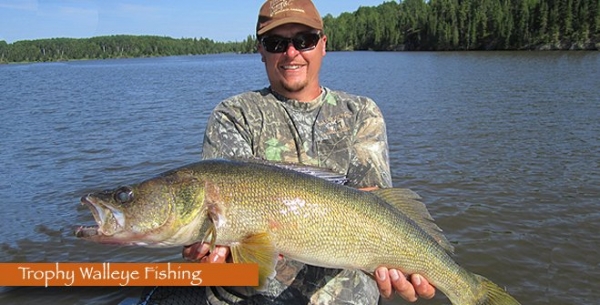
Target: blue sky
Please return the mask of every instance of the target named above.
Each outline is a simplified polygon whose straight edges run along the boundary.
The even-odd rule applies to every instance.
[[[11,43],[16,41],[59,37],[84,38],[96,36],[121,34],[169,36],[176,38],[187,38],[200,37],[212,39],[216,41],[241,41],[254,32],[257,15],[263,0],[141,0],[0,0],[0,39]],[[377,6],[386,0],[313,0],[322,15],[331,14],[336,17],[343,12],[353,12],[361,6]]]

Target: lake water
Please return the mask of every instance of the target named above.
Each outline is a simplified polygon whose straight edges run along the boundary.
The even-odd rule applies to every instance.
[[[434,217],[456,247],[455,259],[469,270],[484,275],[503,286],[523,304],[592,304],[600,301],[600,133],[600,52],[484,52],[408,53],[342,52],[327,54],[322,72],[322,83],[329,87],[372,97],[379,104],[387,120],[394,184],[416,190],[424,199]],[[180,249],[153,249],[100,245],[74,239],[70,228],[77,224],[91,224],[93,219],[88,209],[79,205],[79,198],[88,191],[108,188],[145,179],[163,171],[199,160],[204,127],[211,110],[220,100],[243,91],[261,88],[268,83],[258,55],[221,55],[51,63],[0,65],[0,261],[9,262],[181,261]],[[115,304],[127,297],[139,296],[140,288],[0,288],[0,304]],[[441,295],[423,304],[448,304]],[[398,299],[388,304],[401,304]]]

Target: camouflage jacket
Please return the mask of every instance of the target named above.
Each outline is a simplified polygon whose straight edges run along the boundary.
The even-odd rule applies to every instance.
[[[392,185],[389,164],[387,137],[384,120],[378,107],[371,99],[322,88],[322,94],[310,103],[287,99],[273,92],[268,87],[258,91],[247,92],[222,101],[214,110],[208,121],[203,144],[203,158],[257,157],[265,160],[291,162],[324,167],[346,175],[351,187],[367,187],[371,186],[388,187]],[[356,271],[329,269],[305,265],[296,261],[284,259],[278,263],[276,278],[269,282],[266,291],[258,292],[250,288],[207,287],[207,304],[377,304],[379,293],[375,282],[362,272]]]

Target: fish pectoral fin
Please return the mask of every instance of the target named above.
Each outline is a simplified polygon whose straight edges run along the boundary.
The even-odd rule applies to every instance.
[[[210,252],[214,252],[216,243],[216,229],[213,223],[207,228],[204,236],[202,240],[202,243],[208,242],[210,246]]]
[[[259,284],[258,289],[264,288],[267,278],[274,278],[275,274],[275,267],[277,260],[277,253],[268,233],[259,233],[247,236],[240,242],[230,245],[231,252],[234,263],[257,263],[259,271]]]
[[[421,200],[420,196],[412,190],[404,188],[383,188],[371,192],[385,201],[397,210],[412,220],[423,230],[437,241],[447,252],[452,253],[454,252],[454,247],[447,239],[440,228],[435,223],[433,218],[425,205]]]

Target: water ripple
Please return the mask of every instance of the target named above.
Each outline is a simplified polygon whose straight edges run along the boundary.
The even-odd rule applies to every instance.
[[[523,304],[591,304],[600,298],[592,283],[600,283],[599,232],[600,170],[600,74],[600,54],[583,52],[516,53],[475,52],[411,53],[338,52],[328,54],[323,66],[322,82],[329,87],[372,97],[380,106],[387,120],[391,164],[395,186],[410,187],[419,193],[456,249],[456,260],[470,270],[482,274],[507,287]],[[199,160],[204,126],[213,107],[222,99],[243,91],[260,88],[267,83],[262,64],[256,55],[227,55],[73,62],[56,64],[0,65],[1,114],[0,195],[2,199],[0,253],[4,261],[181,261],[180,249],[148,249],[96,245],[73,238],[71,226],[94,221],[87,208],[79,204],[79,198],[87,192],[139,181],[172,168]],[[40,303],[85,304],[115,303],[130,295],[139,295],[139,289],[98,288],[62,289],[13,288],[0,290],[0,304]],[[431,304],[445,304],[444,297],[437,297]]]

